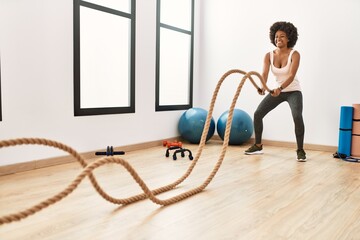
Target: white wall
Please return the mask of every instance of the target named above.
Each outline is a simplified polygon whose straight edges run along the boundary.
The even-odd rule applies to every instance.
[[[105,115],[95,116],[74,117],[73,102],[73,0],[0,0],[0,30],[2,102],[2,112],[3,120],[0,124],[0,140],[27,137],[38,137],[51,139],[65,143],[80,152],[85,152],[105,148],[109,145],[120,146],[164,139],[177,136],[177,121],[183,111],[155,112],[155,84],[156,0],[136,0],[136,113],[132,114]],[[56,149],[40,146],[22,146],[0,149],[0,165],[6,165],[14,163],[58,156],[66,154]]]
[[[298,76],[302,85],[304,98],[305,142],[315,144],[337,146],[338,142],[339,116],[341,105],[350,106],[354,103],[360,103],[360,62],[358,57],[360,53],[360,33],[359,29],[360,17],[360,1],[354,0],[314,0],[274,0],[270,1],[260,0],[245,1],[231,0],[207,0],[203,2],[201,21],[200,76],[202,89],[200,105],[207,108],[214,87],[221,75],[232,68],[237,68],[247,71],[255,70],[261,73],[264,54],[274,48],[268,37],[269,29],[273,22],[280,21],[290,21],[298,28],[299,39],[295,48],[301,53],[301,61]],[[286,102],[270,113],[264,120],[264,139],[295,142],[294,129],[289,107]],[[245,110],[252,116],[262,97],[258,95],[251,84],[247,82],[238,100],[237,107]],[[215,119],[230,106],[234,92],[241,75],[233,75],[225,84],[215,111]]]
[[[63,142],[82,152],[103,148],[108,145],[118,146],[157,140],[177,136],[177,120],[183,111],[155,112],[155,46],[156,0],[137,0],[136,27],[136,114],[127,114],[73,117],[73,0],[0,0],[0,39],[2,99],[3,120],[0,124],[0,140],[25,137],[43,137]],[[201,20],[196,26],[195,61],[194,106],[208,108],[212,92],[216,83],[223,73],[232,68],[261,71],[263,55],[274,47],[268,41],[268,28],[275,21],[284,20],[293,22],[298,28],[300,36],[296,48],[301,54],[301,65],[298,74],[304,91],[304,114],[306,126],[306,143],[337,146],[340,106],[360,102],[358,90],[360,68],[358,59],[360,36],[358,29],[360,21],[360,2],[356,0],[285,1],[281,0],[265,1],[211,0],[197,1],[197,9],[202,7],[196,18]],[[293,126],[289,110],[285,104],[271,113],[265,120],[264,138],[273,140],[294,141]],[[0,165],[4,165],[61,155],[65,153],[44,147],[20,147],[0,149]],[[222,112],[228,109],[236,83],[240,78],[234,75],[227,81],[216,105],[214,118],[217,119]],[[238,107],[252,114],[262,97],[258,96],[251,85],[247,83],[238,101]]]

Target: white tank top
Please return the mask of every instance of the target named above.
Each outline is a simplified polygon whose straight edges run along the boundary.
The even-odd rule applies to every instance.
[[[270,52],[270,56],[271,70],[275,77],[278,85],[277,87],[281,86],[286,80],[288,78],[290,71],[290,67],[292,63],[291,60],[292,55],[295,50],[291,50],[287,61],[287,65],[281,68],[278,68],[273,65],[273,61],[274,55],[273,51]],[[289,86],[282,90],[282,92],[299,91],[301,91],[301,87],[299,82],[297,78],[297,76],[295,76],[293,80],[290,84]]]

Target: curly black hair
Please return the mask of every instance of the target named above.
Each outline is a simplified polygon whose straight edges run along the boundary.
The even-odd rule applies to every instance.
[[[269,35],[271,43],[275,45],[276,47],[275,39],[275,35],[278,30],[285,32],[289,41],[287,45],[287,47],[291,48],[295,46],[296,43],[298,38],[298,34],[297,29],[293,24],[289,22],[279,21],[280,22],[276,22],[270,27],[270,31]]]

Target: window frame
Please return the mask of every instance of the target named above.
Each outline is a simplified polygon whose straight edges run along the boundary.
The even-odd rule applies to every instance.
[[[136,0],[131,0],[131,12],[129,13],[124,12],[92,3],[81,0],[74,0],[74,61],[74,116],[100,115],[109,114],[135,113],[135,47],[136,5]],[[129,84],[129,100],[130,106],[101,107],[87,108],[81,108],[80,97],[81,83],[80,68],[80,7],[88,7],[93,9],[127,18],[131,21],[130,44],[130,54],[129,58],[130,68]]]
[[[193,107],[193,76],[194,54],[194,0],[191,0],[191,31],[172,26],[167,24],[161,23],[161,0],[157,0],[156,33],[156,90],[155,111],[185,110]],[[189,63],[190,61],[189,68],[189,79],[187,79],[189,82],[189,95],[188,104],[178,104],[160,105],[160,61],[161,35],[160,37],[161,28],[163,28],[181,33],[187,34],[191,36],[190,44]]]

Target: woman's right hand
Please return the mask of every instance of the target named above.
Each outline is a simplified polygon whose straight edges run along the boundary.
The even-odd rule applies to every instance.
[[[258,91],[259,95],[265,95],[265,88],[258,88]]]

